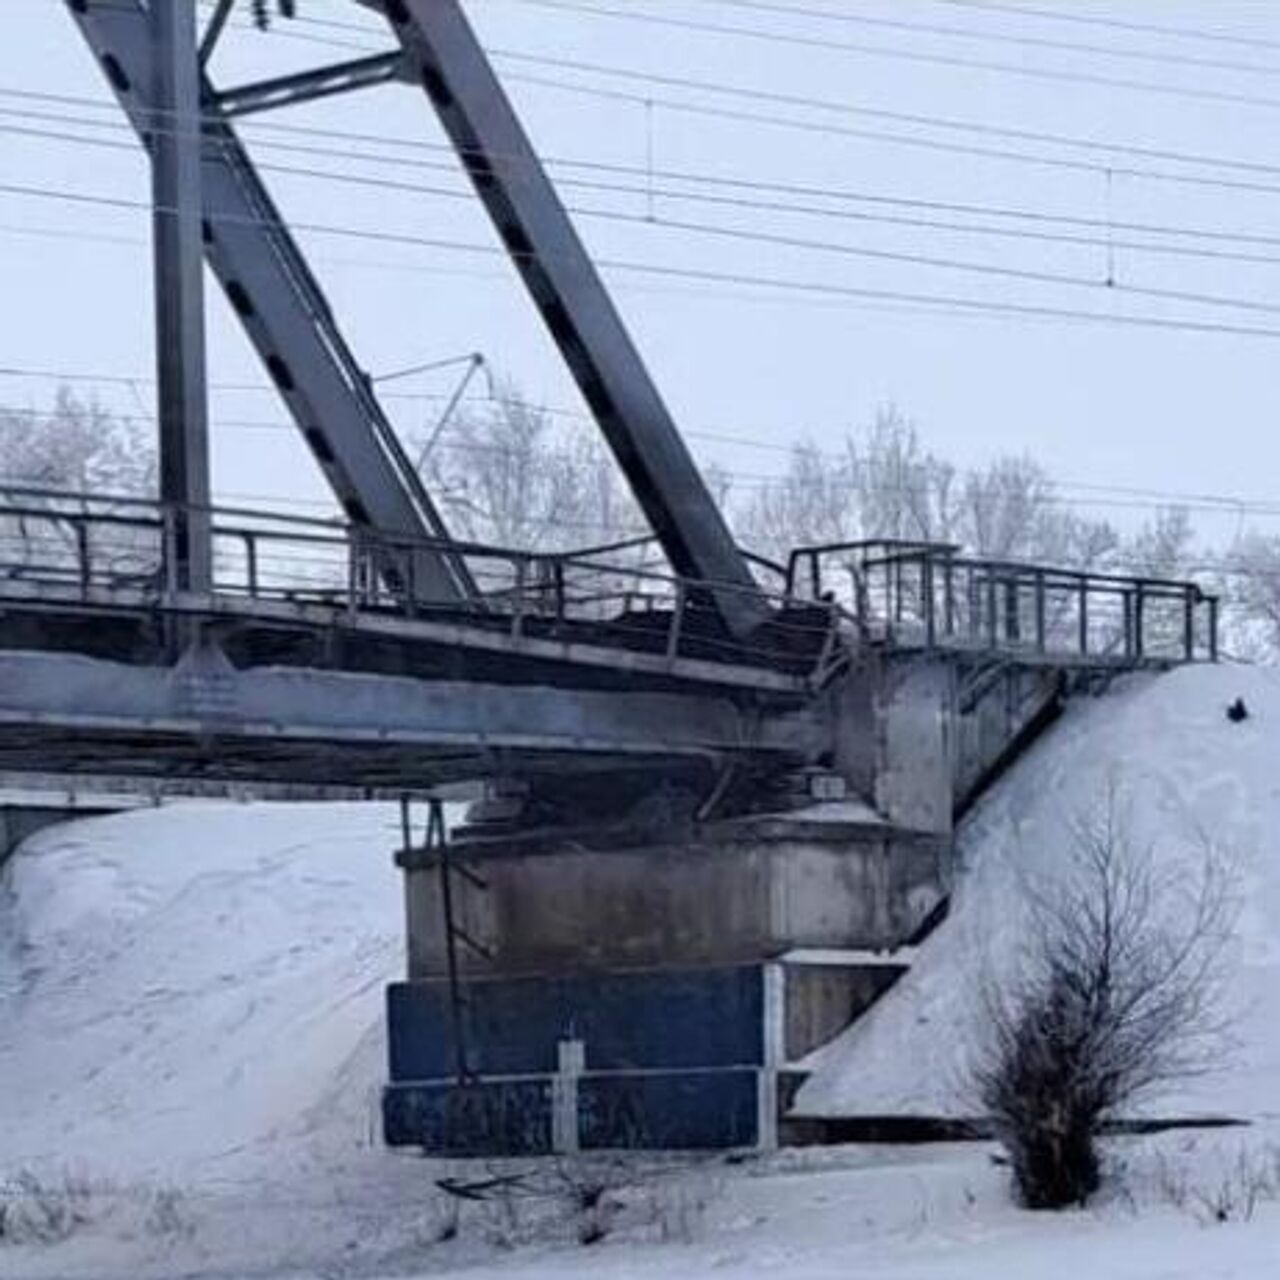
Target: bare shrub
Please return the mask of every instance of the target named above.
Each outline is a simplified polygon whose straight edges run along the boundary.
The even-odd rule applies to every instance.
[[[70,1174],[56,1180],[44,1180],[27,1169],[0,1184],[0,1242],[15,1244],[53,1244],[65,1240],[93,1220],[93,1189],[87,1180]]]
[[[1210,1160],[1208,1173],[1202,1168],[1198,1169],[1199,1179],[1193,1181],[1192,1172],[1184,1163],[1162,1158],[1157,1161],[1155,1185],[1159,1199],[1179,1210],[1191,1214],[1201,1225],[1209,1225],[1251,1221],[1261,1204],[1280,1200],[1280,1148],[1271,1146],[1261,1149],[1241,1147],[1233,1160],[1223,1163]]]
[[[1028,936],[1014,976],[984,985],[981,1050],[973,1070],[973,1087],[1009,1157],[1018,1198],[1028,1208],[1056,1208],[1086,1202],[1101,1184],[1098,1136],[1123,1110],[1213,1066],[1223,1050],[1222,955],[1232,912],[1231,882],[1222,859],[1203,836],[1193,865],[1132,840],[1113,786],[1096,812],[1073,821],[1068,861],[1047,885],[1026,887]]]
[[[185,1195],[178,1187],[164,1186],[151,1191],[148,1197],[143,1225],[146,1232],[151,1236],[170,1241],[188,1239],[194,1236],[196,1227]]]

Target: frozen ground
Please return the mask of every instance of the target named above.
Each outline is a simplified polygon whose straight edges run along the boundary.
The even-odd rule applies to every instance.
[[[1194,1106],[1245,1111],[1261,1121],[1255,1128],[1116,1143],[1112,1154],[1129,1166],[1122,1190],[1083,1213],[1037,1218],[1009,1207],[1005,1175],[985,1146],[788,1152],[762,1160],[519,1166],[508,1189],[486,1201],[460,1203],[438,1190],[441,1165],[379,1147],[375,1103],[382,1072],[381,987],[402,968],[396,813],[386,807],[187,805],[82,822],[35,837],[5,869],[0,906],[0,1185],[0,1277],[413,1276],[463,1269],[474,1277],[702,1280],[706,1277],[1061,1277],[1087,1267],[1095,1279],[1273,1276],[1280,1258],[1280,996],[1274,994],[1280,861],[1280,686],[1261,673],[1225,667],[1135,683],[1105,703],[1084,704],[990,796],[965,843],[973,870],[952,920],[921,950],[915,972],[862,1031],[831,1047],[814,1086],[848,1107],[946,1103],[924,1086],[945,1077],[939,1050],[955,1032],[971,938],[988,926],[977,885],[1000,899],[1007,856],[1052,857],[1053,805],[1089,792],[1077,766],[1119,760],[1164,800],[1138,805],[1143,820],[1181,831],[1188,812],[1239,849],[1248,890],[1237,945],[1237,993],[1247,1008],[1233,1065]],[[1221,708],[1240,692],[1255,714],[1243,727],[1227,724]],[[60,1243],[37,1242],[52,1218],[74,1227]],[[595,1187],[605,1188],[595,1209],[580,1204]]]
[[[1226,996],[1235,1043],[1222,1068],[1151,1105],[1162,1113],[1280,1119],[1280,674],[1264,669],[1225,665],[1129,679],[1103,698],[1075,702],[1062,722],[1003,779],[964,826],[959,851],[963,868],[949,921],[919,949],[910,972],[886,999],[842,1038],[814,1054],[815,1074],[801,1092],[798,1108],[818,1114],[974,1114],[956,1069],[969,1050],[977,983],[1017,968],[1025,921],[1026,881],[1048,884],[1071,856],[1071,823],[1105,804],[1109,788],[1133,848],[1153,848],[1161,862],[1196,875],[1207,842],[1232,870],[1238,914],[1225,956],[1229,979]],[[1252,714],[1239,725],[1228,720],[1224,708],[1240,695]]]

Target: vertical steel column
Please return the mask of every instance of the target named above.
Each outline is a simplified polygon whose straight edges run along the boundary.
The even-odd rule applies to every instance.
[[[165,0],[150,5],[149,20],[155,56],[150,138],[152,177],[153,233],[161,499],[175,511],[173,584],[179,591],[206,591],[212,584],[208,426],[205,366],[201,168],[201,105],[196,0]]]

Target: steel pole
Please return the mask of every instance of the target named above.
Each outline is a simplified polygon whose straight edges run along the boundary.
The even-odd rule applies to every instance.
[[[207,591],[212,584],[208,426],[205,350],[201,170],[201,85],[196,0],[166,0],[149,6],[149,24],[155,54],[150,139],[152,182],[154,277],[161,498],[175,513],[173,582],[179,591]]]

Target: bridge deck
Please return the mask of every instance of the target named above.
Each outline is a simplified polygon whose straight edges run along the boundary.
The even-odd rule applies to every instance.
[[[729,758],[800,764],[821,756],[831,714],[820,694],[866,644],[907,652],[945,651],[1002,664],[1108,670],[1164,665],[1216,655],[1216,603],[1192,585],[960,558],[953,549],[917,544],[855,544],[797,553],[776,591],[761,591],[770,619],[744,641],[728,634],[702,585],[652,569],[643,541],[568,556],[450,543],[484,593],[466,606],[423,597],[412,581],[417,545],[328,524],[245,512],[214,512],[216,572],[213,592],[189,595],[170,586],[171,515],[153,503],[0,489],[0,768],[409,789],[504,770],[706,770]]]

